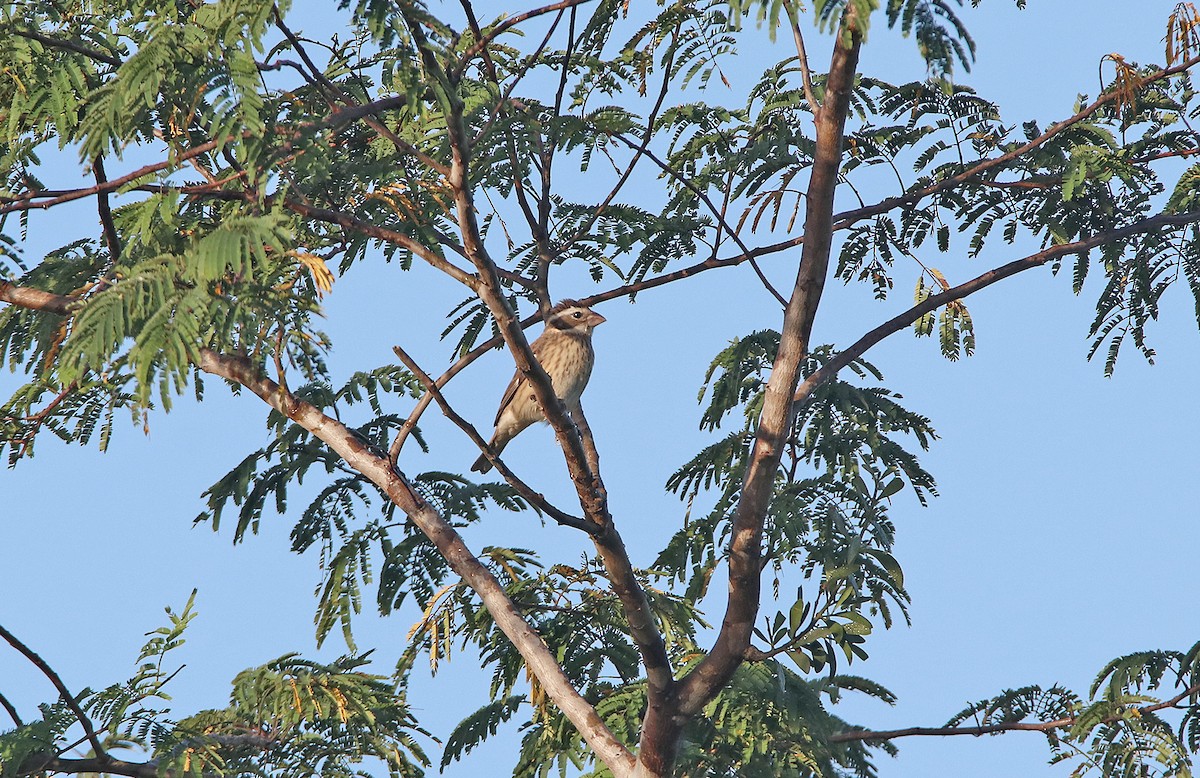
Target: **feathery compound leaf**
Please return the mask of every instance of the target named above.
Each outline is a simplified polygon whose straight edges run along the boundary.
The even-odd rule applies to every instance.
[[[524,696],[510,696],[484,706],[460,722],[447,738],[440,766],[443,769],[453,762],[461,759],[490,736],[495,735],[501,724],[508,721],[525,701]]]

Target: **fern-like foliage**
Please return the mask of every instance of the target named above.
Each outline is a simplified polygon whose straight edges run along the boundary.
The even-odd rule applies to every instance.
[[[923,449],[936,437],[928,420],[901,407],[893,394],[880,387],[860,387],[837,379],[818,389],[798,410],[768,513],[763,552],[775,574],[776,595],[788,569],[798,569],[810,583],[797,589],[789,609],[766,616],[756,634],[776,652],[788,655],[801,671],[836,670],[839,656],[848,662],[867,657],[862,645],[872,629],[872,615],[890,627],[895,609],[904,615],[908,600],[900,567],[890,552],[895,532],[888,514],[892,498],[908,486],[921,501],[936,491],[933,479],[895,436],[910,436]],[[715,431],[732,411],[740,411],[742,426],[711,445],[673,475],[666,486],[689,504],[689,515],[706,492],[716,499],[710,511],[687,522],[656,560],[655,567],[686,586],[686,598],[701,601],[727,542],[765,387],[765,377],[778,349],[778,333],[763,330],[733,342],[712,361],[699,399],[709,398],[700,425]],[[833,353],[826,347],[814,351],[803,369],[807,374],[818,369]],[[882,378],[873,366],[859,360],[852,368],[861,377]]]
[[[975,726],[998,732],[1013,724],[1039,724],[1051,750],[1050,763],[1075,762],[1075,776],[1191,776],[1192,757],[1200,751],[1200,742],[1196,738],[1196,698],[1200,691],[1200,668],[1197,663],[1199,644],[1186,651],[1144,651],[1116,658],[1104,666],[1093,683],[1086,699],[1061,687],[1031,686],[1005,691],[995,697],[972,704],[949,720],[947,727]],[[1171,715],[1182,708],[1182,716]]]
[[[153,631],[137,659],[138,667],[132,678],[99,691],[83,690],[76,697],[105,748],[141,752],[175,775],[202,776],[217,770],[232,775],[354,777],[362,776],[362,764],[376,765],[395,778],[416,778],[429,763],[420,741],[429,735],[416,724],[407,706],[405,686],[389,678],[364,672],[367,656],[346,656],[326,665],[289,654],[262,666],[245,670],[234,679],[228,708],[203,711],[174,721],[165,687],[182,668],[169,665],[185,643],[184,633],[195,617],[195,592],[179,612],[167,608],[168,624]],[[61,701],[40,706],[41,718],[0,735],[0,777],[38,774],[41,765],[62,754],[68,731],[79,723],[67,705]]]

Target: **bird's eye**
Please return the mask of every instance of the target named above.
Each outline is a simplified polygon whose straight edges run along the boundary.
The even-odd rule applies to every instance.
[[[575,319],[578,319],[582,318],[583,314],[581,312],[577,311],[572,314]]]

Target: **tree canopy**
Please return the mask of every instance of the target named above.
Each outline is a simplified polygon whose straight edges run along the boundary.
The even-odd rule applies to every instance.
[[[175,657],[197,604],[176,605],[145,645],[131,679],[99,689],[73,689],[33,649],[37,635],[0,634],[58,693],[31,715],[8,702],[1,682],[0,776],[97,773],[117,775],[418,775],[463,759],[502,728],[522,738],[515,776],[571,771],[604,776],[868,776],[909,730],[880,731],[840,716],[833,704],[852,692],[892,703],[894,694],[865,675],[872,632],[907,621],[910,599],[896,549],[896,501],[935,499],[938,485],[920,459],[937,435],[931,410],[910,408],[868,356],[872,347],[904,330],[933,340],[949,361],[975,352],[970,295],[1029,271],[1053,272],[1096,300],[1088,350],[1110,375],[1128,351],[1154,358],[1149,329],[1172,285],[1191,298],[1200,322],[1200,172],[1191,71],[1200,60],[1200,13],[1184,2],[1166,17],[1163,60],[1141,64],[1112,53],[1101,64],[1102,90],[1050,125],[1008,117],[967,84],[976,49],[963,0],[821,0],[798,2],[568,0],[501,14],[468,0],[438,6],[405,0],[343,2],[344,30],[293,30],[299,10],[258,0],[20,0],[0,13],[0,352],[22,380],[0,409],[0,450],[14,468],[57,439],[106,450],[130,420],[139,427],[176,405],[230,392],[265,413],[264,440],[210,486],[198,522],[241,542],[278,514],[291,524],[290,548],[317,560],[316,639],[345,641],[347,655],[325,663],[291,653],[234,677],[227,707],[178,715],[166,706]],[[629,298],[651,306],[663,286],[684,296],[700,274],[757,279],[752,299],[730,290],[724,307],[771,306],[769,327],[728,331],[729,344],[700,366],[700,404],[650,430],[598,429],[556,397],[525,332],[567,295],[596,308]],[[1001,691],[954,714],[936,735],[1039,731],[1056,760],[1097,776],[1188,775],[1200,742],[1200,643],[1115,657],[1087,690],[1035,685]],[[667,542],[651,556],[627,550],[633,499],[607,489],[600,465],[606,435],[670,436],[677,425],[698,426],[710,437],[664,484],[680,505]],[[383,295],[450,298],[440,340],[394,331],[394,360],[331,369],[340,344],[322,329],[323,302],[337,280],[367,273]],[[478,360],[499,347],[530,382],[560,446],[569,490],[545,486],[564,472],[554,456],[520,468],[486,450],[487,429],[458,410],[462,396],[500,397]],[[412,668],[467,650],[490,675],[489,702],[448,733],[430,732],[406,695]],[[418,612],[394,673],[373,667],[353,628],[362,609]],[[813,340],[827,283],[866,287],[878,303],[855,314],[860,331],[845,343]],[[906,37],[926,76],[904,84],[859,68],[860,52],[888,30]],[[493,461],[497,480],[471,478],[447,441],[424,434],[438,412]],[[37,211],[73,212],[84,202],[91,216],[55,250],[30,255]],[[769,62],[743,94],[727,85],[734,57],[767,50]],[[670,347],[669,311],[637,342],[608,345],[609,354]],[[543,534],[514,538],[504,524],[525,513],[543,521]],[[1032,251],[979,271],[979,261],[1028,244]],[[582,555],[554,544],[565,532],[588,543]],[[61,160],[82,161],[84,180],[67,179]]]

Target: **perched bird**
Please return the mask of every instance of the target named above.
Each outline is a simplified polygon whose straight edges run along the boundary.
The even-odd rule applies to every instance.
[[[532,352],[551,379],[555,394],[573,414],[578,405],[580,397],[590,377],[594,361],[594,354],[591,337],[594,327],[604,322],[604,317],[573,300],[565,299],[549,310],[545,319],[545,330],[531,345]],[[531,387],[519,370],[514,376],[503,397],[495,420],[495,431],[488,446],[498,455],[515,436],[534,423],[546,420]],[[474,472],[485,473],[492,469],[491,463],[482,454],[471,467]]]

